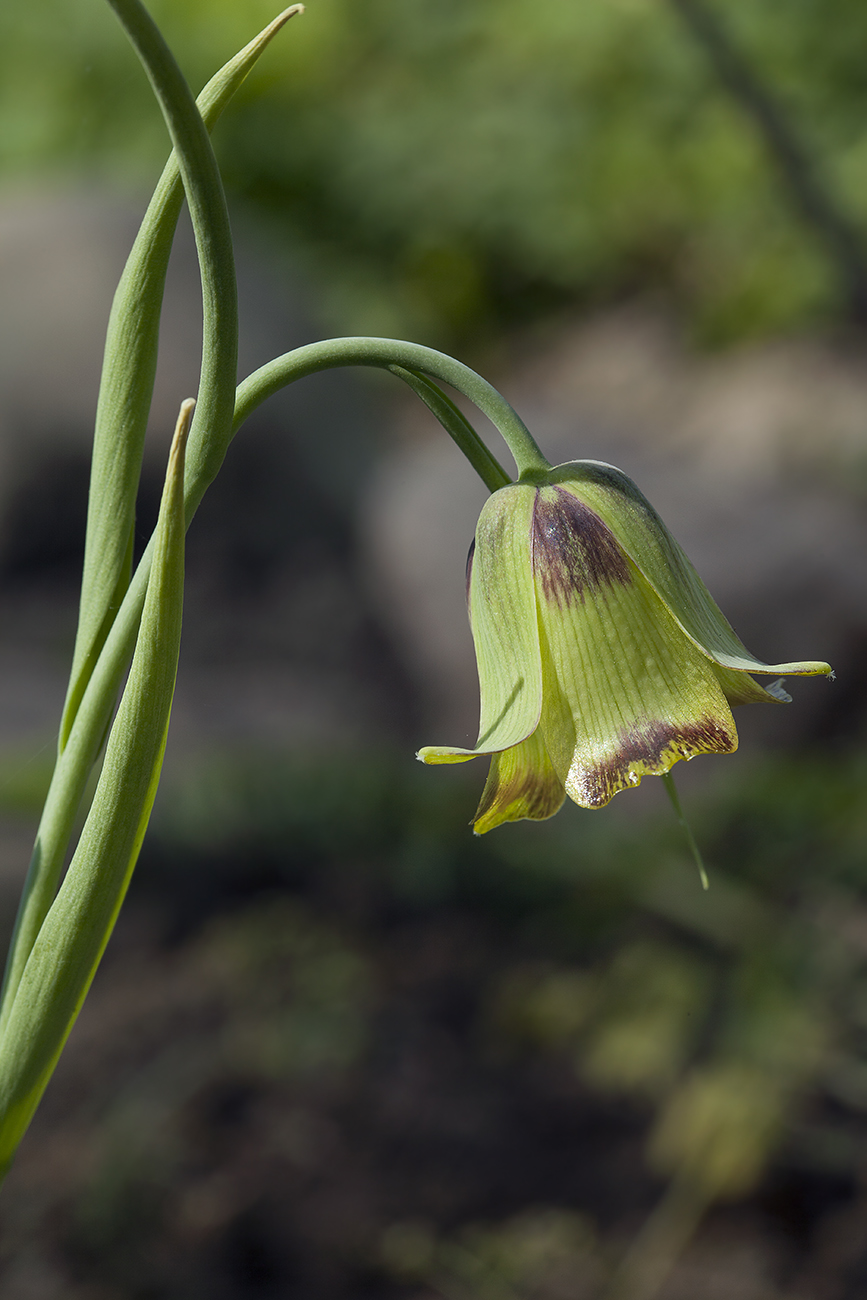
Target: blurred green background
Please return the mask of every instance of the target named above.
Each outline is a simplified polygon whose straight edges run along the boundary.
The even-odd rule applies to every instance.
[[[367,607],[347,619],[345,675],[387,676],[397,718],[367,746],[226,743],[172,757],[131,897],[91,997],[0,1203],[3,1300],[227,1300],[257,1296],[321,1300],[601,1300],[630,1242],[679,1257],[663,1295],[720,1300],[854,1300],[867,1284],[867,835],[862,690],[843,723],[817,718],[785,748],[714,763],[689,810],[712,875],[704,896],[676,825],[642,792],[597,815],[568,808],[550,825],[509,827],[479,842],[467,830],[482,772],[425,772],[413,764],[413,674]],[[321,332],[397,334],[473,356],[506,352],[516,332],[639,299],[671,312],[696,347],[720,349],[786,335],[841,337],[850,351],[862,348],[862,233],[867,231],[867,10],[855,0],[716,3],[710,37],[695,27],[705,10],[653,0],[554,0],[532,7],[509,0],[312,0],[263,59],[214,137],[234,216],[270,250],[275,276],[302,277]],[[0,8],[0,184],[12,195],[36,184],[142,192],[165,157],[165,133],[134,59],[106,6],[44,1]],[[234,538],[237,588],[282,545],[300,572],[331,557],[337,605],[359,585],[353,528],[306,485],[297,525]],[[195,89],[273,14],[261,0],[164,0],[151,6]],[[2,905],[7,925],[51,757],[27,738],[6,743],[0,770]],[[69,604],[73,570],[38,555],[0,569],[7,610]],[[314,603],[301,606],[291,652],[333,658]],[[238,591],[208,584],[189,612],[194,659],[211,626],[195,632],[203,607],[223,601],[235,620]],[[280,663],[272,588],[251,593],[272,636],[261,661]],[[37,619],[32,636],[65,651],[71,627]],[[198,564],[221,520],[204,515]],[[704,1216],[690,1245],[690,1215],[671,1188]]]
[[[334,329],[462,343],[565,303],[592,304],[639,289],[670,297],[701,337],[716,342],[837,320],[848,293],[817,229],[805,225],[744,99],[720,81],[713,54],[675,4],[660,0],[552,0],[529,11],[516,0],[317,0],[268,55],[219,128],[217,147],[235,207],[247,205],[314,269]],[[0,19],[0,168],[7,179],[52,170],[141,184],[163,158],[165,132],[107,6],[44,0],[36,7],[5,6]],[[867,219],[867,93],[862,72],[867,16],[857,0],[766,0],[754,5],[716,5],[723,32],[745,70],[776,105],[832,205],[857,225]],[[273,15],[263,0],[161,0],[152,7],[194,88]]]

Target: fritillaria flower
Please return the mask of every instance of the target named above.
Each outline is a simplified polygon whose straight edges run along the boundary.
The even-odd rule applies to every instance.
[[[739,744],[731,706],[750,702],[790,700],[778,679],[762,686],[755,678],[832,673],[826,662],[764,663],[747,652],[682,551],[648,501],[624,473],[599,461],[566,463],[494,492],[483,507],[468,561],[468,602],[480,678],[481,714],[479,737],[475,748],[425,747],[417,756],[426,763],[455,763],[490,754],[490,772],[473,825],[479,835],[506,821],[550,818],[567,796],[583,807],[600,808],[620,790],[638,785],[644,775],[665,775],[676,762],[704,753],[731,753]]]

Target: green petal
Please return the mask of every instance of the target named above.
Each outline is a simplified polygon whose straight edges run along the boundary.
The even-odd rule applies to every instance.
[[[612,466],[596,461],[578,461],[557,466],[548,478],[592,508],[604,520],[627,555],[638,568],[693,643],[724,670],[780,676],[830,674],[830,665],[816,660],[769,665],[755,658],[742,644],[675,539],[632,480]],[[764,691],[757,683],[739,689],[731,677],[720,679],[731,703],[784,697]]]
[[[524,741],[538,726],[542,702],[542,680],[531,556],[531,533],[536,489],[525,485],[510,485],[490,495],[482,511],[468,565],[468,591],[470,615],[479,673],[481,699],[479,737],[474,749],[430,745],[420,750],[417,756],[425,763],[463,762],[475,756],[505,750]]]
[[[550,760],[539,730],[518,745],[492,756],[488,778],[473,823],[475,833],[481,835],[505,822],[524,819],[545,820],[557,812],[565,800],[565,789]]]
[[[637,568],[618,549],[612,533],[598,517],[577,502],[581,518],[570,524],[572,495],[550,487],[540,489],[537,513],[535,568],[540,628],[544,705],[539,729],[554,769],[572,800],[590,809],[605,805],[617,791],[637,785],[644,775],[666,773],[676,761],[706,752],[731,752],[737,748],[737,735],[729,706],[715,675],[715,666],[694,646]],[[547,536],[556,538],[560,576],[553,580]]]

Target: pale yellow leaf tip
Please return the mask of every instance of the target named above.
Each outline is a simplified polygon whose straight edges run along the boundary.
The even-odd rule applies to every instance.
[[[183,401],[181,405],[174,433],[170,450],[167,476],[171,476],[183,469],[183,463],[186,446],[195,407],[195,400],[190,398]]]

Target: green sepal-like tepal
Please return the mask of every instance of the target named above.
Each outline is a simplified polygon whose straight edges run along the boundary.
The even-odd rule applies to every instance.
[[[624,473],[599,461],[570,462],[493,493],[482,510],[468,564],[468,601],[480,677],[481,721],[475,748],[425,747],[418,755],[426,763],[462,762],[483,754],[492,755],[491,771],[473,824],[478,834],[518,818],[545,819],[557,811],[566,795],[585,808],[601,808],[616,793],[700,753],[735,751],[738,742],[731,707],[740,703],[789,700],[777,680],[764,688],[753,676],[831,674],[826,662],[763,663],[745,649],[683,552],[648,501]]]

